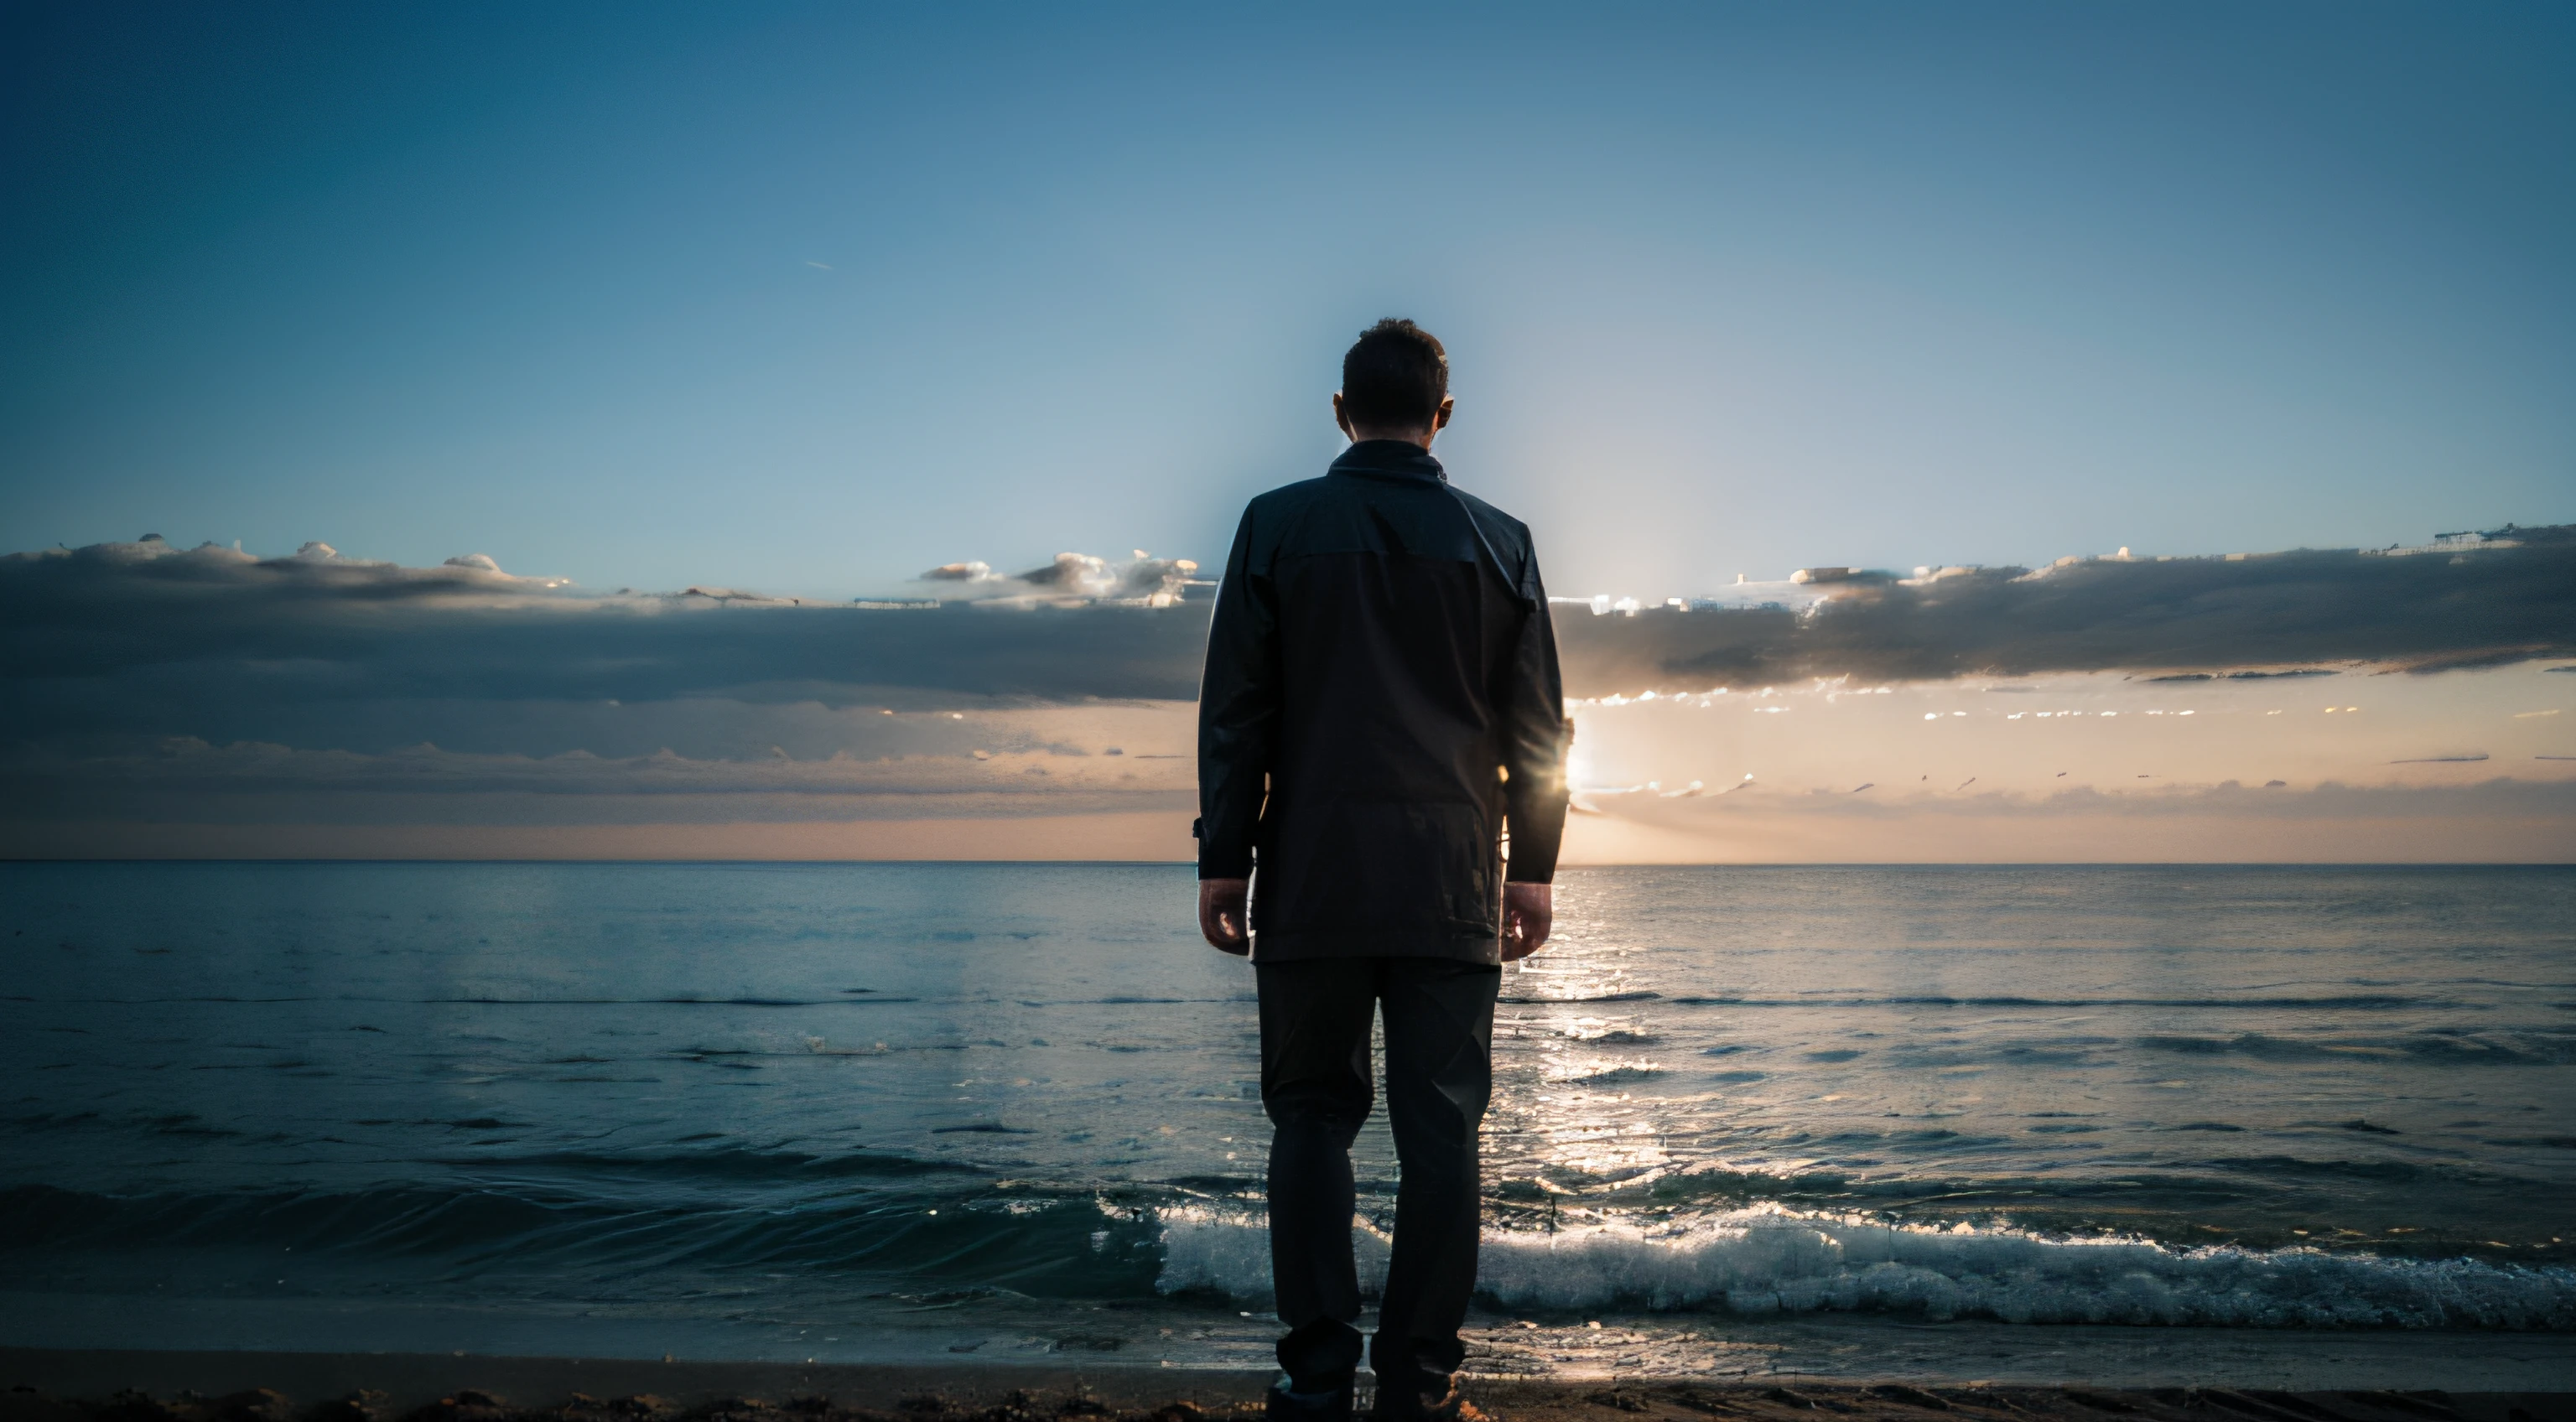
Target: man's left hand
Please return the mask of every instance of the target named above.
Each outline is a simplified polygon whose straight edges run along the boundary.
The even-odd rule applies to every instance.
[[[1249,950],[1248,925],[1248,878],[1201,879],[1199,898],[1199,923],[1204,939],[1213,947],[1230,954],[1245,955]]]

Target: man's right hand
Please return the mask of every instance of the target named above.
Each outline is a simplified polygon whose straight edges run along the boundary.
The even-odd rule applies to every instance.
[[[1243,955],[1249,952],[1248,923],[1248,878],[1201,879],[1199,897],[1199,924],[1204,938],[1211,946],[1230,954]]]
[[[1534,954],[1544,946],[1552,930],[1552,885],[1512,882],[1505,884],[1504,909],[1504,929],[1500,956],[1504,962],[1516,961]]]

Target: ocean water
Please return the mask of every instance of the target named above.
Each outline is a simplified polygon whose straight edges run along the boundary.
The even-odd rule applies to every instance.
[[[573,1354],[988,1359],[1067,1355],[1175,1365],[1258,1364],[1270,1341],[1251,970],[1196,943],[1189,870],[1162,866],[0,864],[0,1344],[450,1349]],[[2077,868],[1580,869],[1562,877],[1558,943],[1505,978],[1486,1151],[1487,1237],[1474,1366],[1496,1371],[1711,1368],[1734,1340],[1795,1322],[1970,1323],[2016,1338],[2067,1325],[2160,1325],[2176,1330],[2576,1330],[2576,869]],[[1363,1222],[1382,1229],[1395,1191],[1389,1138],[1375,1122],[1359,1144]]]

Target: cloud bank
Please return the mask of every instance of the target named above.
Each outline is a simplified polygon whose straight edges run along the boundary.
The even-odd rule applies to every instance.
[[[1655,607],[1597,617],[1571,606],[1559,623],[1571,695],[1693,690],[1839,676],[1894,681],[2099,670],[2211,675],[2312,663],[2361,662],[2428,670],[2576,654],[2576,525],[2406,550],[2312,550],[2205,558],[2070,560],[2047,568],[1927,569],[1914,578],[1862,577],[1827,585],[1824,597],[1802,609]]]
[[[90,729],[261,739],[256,708],[275,710],[303,736],[302,708],[396,701],[649,702],[712,698],[762,705],[890,700],[916,706],[1193,697],[1208,607],[1191,563],[1142,557],[1123,565],[1077,553],[1013,578],[967,563],[933,571],[910,597],[825,604],[701,586],[670,594],[594,593],[542,578],[512,577],[478,554],[423,569],[347,558],[320,544],[270,560],[211,545],[185,551],[154,540],[0,557],[0,647],[13,693],[0,717],[0,740]],[[1920,578],[1861,578],[1835,584],[1805,608],[1659,606],[1595,617],[1578,604],[1558,609],[1569,695],[1587,697],[1838,676],[1892,681],[2111,669],[2191,675],[2351,660],[2429,669],[2576,654],[2576,527],[2423,552],[2302,551],[2246,557],[2084,561],[2043,569],[1951,569]],[[394,740],[436,737],[384,727]]]
[[[529,716],[490,708],[720,701],[754,707],[883,703],[902,708],[1193,697],[1206,608],[1161,595],[1171,565],[1107,568],[1112,595],[820,603],[701,586],[670,594],[588,593],[555,580],[514,577],[472,555],[426,570],[344,558],[318,543],[289,558],[261,559],[211,545],[183,552],[149,540],[0,558],[0,642],[12,693],[0,709],[0,742],[114,732],[354,748],[428,740],[499,750],[561,750]]]
[[[467,554],[426,569],[346,557],[324,544],[266,558],[154,539],[0,557],[0,853],[1187,854],[1192,701],[1209,617],[1208,585],[1187,560],[1067,555],[1018,575],[967,562],[932,570],[892,596],[822,603],[718,586],[665,592],[576,588]],[[2418,549],[2070,562],[2042,569],[1920,569],[1921,576],[1829,576],[1800,585],[1795,606],[1567,604],[1557,610],[1569,695],[1598,707],[1651,692],[1739,691],[1722,722],[1588,711],[1581,753],[1595,757],[1603,780],[1732,786],[1761,763],[1763,792],[1731,795],[1721,811],[1659,791],[1602,803],[1575,851],[1596,858],[1829,856],[1835,845],[1870,846],[1865,858],[1904,846],[1906,822],[2160,824],[2166,831],[2086,830],[2144,855],[2189,817],[2125,792],[2211,796],[2207,814],[2301,819],[2285,798],[2220,794],[2224,779],[2307,764],[2248,739],[2261,762],[2241,771],[2186,756],[2112,767],[2110,807],[2048,798],[2084,787],[2082,759],[2021,764],[2066,722],[1873,698],[1862,713],[1818,687],[1816,705],[1739,693],[1815,679],[1921,688],[1935,697],[1965,676],[2094,673],[2178,693],[2307,684],[2282,670],[2432,670],[2576,655],[2576,529],[2521,531]],[[2326,789],[2316,767],[2459,753],[2461,747],[2517,757],[2505,778],[2556,771],[2558,720],[2513,720],[2510,736],[2481,729],[2499,692],[2332,723],[2355,750],[2323,755],[2307,771],[2280,769],[2297,797]],[[1771,769],[1849,786],[2033,784],[1974,812],[1959,803],[1846,810],[1783,802],[1747,819],[1774,786]],[[2478,814],[2450,800],[2409,800],[2392,780],[2381,819],[2460,826]],[[2486,825],[2568,820],[2561,801],[2497,791]],[[2520,673],[2499,716],[2559,715]],[[2019,830],[1962,833],[1961,844],[2020,845]],[[2208,727],[2232,702],[2206,702],[2199,718],[2136,725]],[[2089,744],[2125,746],[2099,714]]]

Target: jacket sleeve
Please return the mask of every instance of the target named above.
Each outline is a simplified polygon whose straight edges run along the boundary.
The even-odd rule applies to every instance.
[[[1244,878],[1251,874],[1256,833],[1275,756],[1281,688],[1275,593],[1265,566],[1257,575],[1252,569],[1253,510],[1247,509],[1232,546],[1217,595],[1199,701],[1199,858],[1201,878]]]
[[[1532,599],[1515,647],[1504,719],[1505,809],[1510,835],[1509,882],[1551,883],[1559,854],[1568,803],[1566,772],[1568,733],[1558,655],[1548,603],[1532,551],[1524,584]]]

